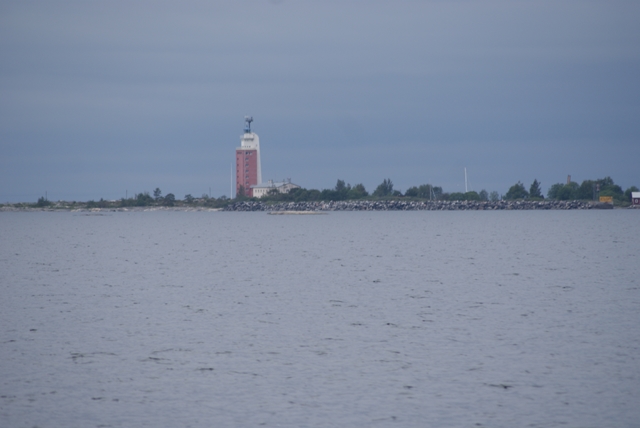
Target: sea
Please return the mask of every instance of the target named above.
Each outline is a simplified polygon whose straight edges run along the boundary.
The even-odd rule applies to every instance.
[[[164,211],[120,212],[0,212],[0,427],[633,427],[640,427],[640,211],[619,209],[580,211],[331,212],[318,215],[269,215],[263,212]]]

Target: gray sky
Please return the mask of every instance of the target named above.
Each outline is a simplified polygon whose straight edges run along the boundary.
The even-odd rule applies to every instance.
[[[470,189],[504,192],[519,180],[527,187],[537,177],[544,191],[570,174],[575,182],[610,176],[625,189],[640,182],[640,3],[636,1],[424,1],[296,1],[237,0],[224,2],[102,1],[0,1],[0,202],[35,201],[46,192],[50,200],[116,199],[158,187],[183,199],[184,194],[229,196],[231,169],[246,115],[254,116],[253,129],[261,138],[263,180],[288,178],[306,188],[332,188],[339,178],[353,184],[362,182],[370,193],[386,177],[399,189],[431,182],[449,192],[464,191],[464,167],[468,172]]]

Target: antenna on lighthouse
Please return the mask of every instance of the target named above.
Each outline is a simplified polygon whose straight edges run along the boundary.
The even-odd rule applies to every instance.
[[[245,133],[250,133],[251,131],[251,123],[253,120],[254,119],[250,116],[245,116]]]

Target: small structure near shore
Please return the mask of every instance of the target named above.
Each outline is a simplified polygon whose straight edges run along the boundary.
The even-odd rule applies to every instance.
[[[266,183],[251,186],[253,196],[259,198],[270,194],[271,193],[287,193],[293,189],[300,188],[300,186],[292,183],[290,178],[281,182],[275,182],[272,180],[270,180]]]

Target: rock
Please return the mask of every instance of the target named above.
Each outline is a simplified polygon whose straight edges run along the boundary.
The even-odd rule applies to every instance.
[[[269,205],[259,201],[249,201],[237,202],[226,207],[224,211],[266,211],[270,212],[289,211],[311,212],[318,211],[404,211],[427,210],[451,210],[455,211],[464,210],[545,210],[590,209],[595,208],[604,209],[613,208],[608,204],[593,204],[589,202],[577,201],[451,201],[418,201],[386,200],[378,201],[358,200],[356,201],[320,201],[298,202],[285,202]]]

